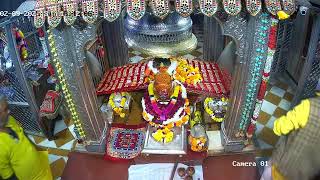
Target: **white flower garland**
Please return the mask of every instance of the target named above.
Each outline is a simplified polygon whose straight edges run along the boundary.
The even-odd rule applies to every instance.
[[[153,61],[149,61],[147,65],[147,67],[154,73],[152,74],[156,74],[160,71],[158,69],[153,67]]]
[[[167,71],[171,77],[172,74],[173,76],[173,73],[176,69],[178,65],[178,62],[176,61],[171,61],[171,65],[169,67]]]

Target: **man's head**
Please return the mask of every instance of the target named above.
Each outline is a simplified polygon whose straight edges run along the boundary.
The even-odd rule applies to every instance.
[[[9,114],[8,103],[6,97],[4,95],[0,95],[0,128],[5,126],[7,123],[9,118]]]

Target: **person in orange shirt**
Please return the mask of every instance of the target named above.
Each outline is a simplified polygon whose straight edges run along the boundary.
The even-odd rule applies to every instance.
[[[33,144],[29,140],[25,135],[23,129],[9,113],[8,103],[6,99],[3,95],[0,95],[0,160],[0,179],[18,180],[52,180],[51,172],[48,160],[48,155],[46,151],[42,152],[38,152]]]

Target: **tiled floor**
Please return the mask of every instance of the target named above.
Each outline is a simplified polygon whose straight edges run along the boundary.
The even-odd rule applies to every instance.
[[[276,119],[286,114],[288,110],[290,110],[291,106],[291,102],[293,98],[294,94],[295,85],[292,83],[287,83],[291,81],[287,78],[282,78],[286,75],[280,76],[281,75],[276,75],[270,79],[265,97],[257,123],[256,136],[257,134],[258,143],[261,149],[270,149],[274,147],[277,142],[279,137],[273,133],[273,124]]]
[[[59,179],[62,174],[63,170],[68,159],[68,154],[72,149],[73,151],[76,141],[76,136],[73,130],[74,126],[73,122],[69,120],[66,120],[62,121],[58,121],[56,124],[55,129],[55,133],[58,139],[51,141],[47,139],[42,137],[29,135],[29,137],[34,143],[42,148],[47,149],[48,149],[49,153],[49,161],[52,172],[54,179]]]

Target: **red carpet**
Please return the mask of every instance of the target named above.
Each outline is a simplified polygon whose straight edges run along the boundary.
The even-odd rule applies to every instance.
[[[138,156],[142,150],[145,138],[145,128],[146,124],[137,125],[131,125],[113,124],[109,131],[109,132],[106,144],[106,153],[104,158],[107,160],[125,160],[132,159]]]

